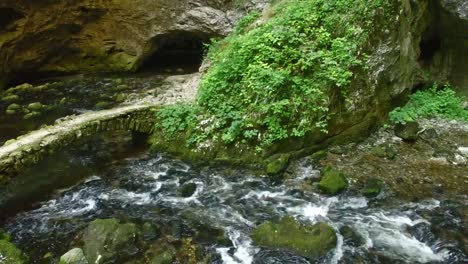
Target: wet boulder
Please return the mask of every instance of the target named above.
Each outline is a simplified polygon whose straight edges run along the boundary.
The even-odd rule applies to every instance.
[[[280,173],[286,170],[286,169],[289,164],[290,157],[286,154],[280,154],[282,155],[277,155],[271,158],[267,161],[266,170],[267,174],[270,175],[275,175]]]
[[[364,242],[362,237],[354,231],[351,227],[347,226],[344,226],[339,229],[340,233],[343,237],[343,240],[347,243],[353,246],[358,246],[363,244]]]
[[[166,241],[162,240],[158,240],[157,242],[150,246],[148,250],[147,250],[144,255],[145,255],[145,259],[147,259],[151,261],[148,263],[155,264],[168,264],[172,263],[175,258],[177,251],[175,247]]]
[[[348,183],[343,173],[329,167],[327,167],[322,171],[323,176],[318,185],[319,189],[325,193],[329,195],[334,195],[338,194],[342,192],[347,188],[348,184]]]
[[[116,219],[99,219],[90,223],[84,232],[83,236],[84,248],[84,254],[90,263],[97,263],[118,262],[119,259],[135,255],[138,251],[136,244],[137,240],[140,235],[140,233],[135,224],[131,223],[121,223]]]
[[[390,145],[379,145],[381,146],[376,146],[371,149],[371,153],[376,156],[382,158],[393,159],[397,156],[398,152],[396,148],[394,146]]]
[[[395,125],[395,135],[401,138],[406,141],[416,141],[418,137],[418,134],[420,127],[418,122],[413,121],[411,122],[407,122],[403,124],[399,123]]]
[[[304,225],[300,223],[292,217],[286,217],[277,222],[271,222],[269,221],[262,224],[256,229],[252,235],[252,238],[257,245],[268,248],[286,250],[304,257],[314,259],[326,255],[328,252],[336,247],[337,237],[333,228],[327,224],[322,222],[312,225]]]
[[[89,263],[86,258],[82,249],[78,248],[73,248],[75,249],[72,249],[63,255],[61,256],[59,264],[87,264]]]
[[[196,191],[197,187],[196,183],[190,182],[191,183],[186,183],[182,185],[180,189],[178,191],[179,196],[183,197],[187,197],[185,198],[192,196],[195,192]]]

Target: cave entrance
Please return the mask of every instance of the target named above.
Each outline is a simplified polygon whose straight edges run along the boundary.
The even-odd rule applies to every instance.
[[[211,40],[209,36],[188,32],[174,32],[172,33],[164,34],[156,37],[153,41],[154,52],[142,62],[140,70],[147,71],[160,71],[170,73],[190,73],[197,72],[202,63],[205,49],[205,43],[207,43]]]
[[[20,19],[24,18],[24,15],[12,8],[11,8],[4,7],[0,8],[0,30],[2,29],[6,29],[8,26],[12,24],[16,21]]]
[[[432,63],[435,56],[441,50],[442,46],[442,38],[439,32],[426,33],[422,40],[420,44],[420,52],[421,50],[420,58],[421,62],[426,66],[431,64]]]

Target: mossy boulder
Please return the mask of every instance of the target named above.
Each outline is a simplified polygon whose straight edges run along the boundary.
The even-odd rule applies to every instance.
[[[338,194],[342,192],[348,187],[348,183],[344,174],[334,169],[328,167],[323,170],[322,175],[323,175],[318,185],[319,189],[325,193],[329,195],[334,195]]]
[[[314,162],[318,162],[326,157],[327,157],[328,154],[327,151],[323,150],[319,150],[321,151],[318,151],[312,154],[310,157]]]
[[[84,255],[84,253],[82,249],[80,248],[74,248],[69,251],[62,256],[61,256],[59,264],[87,264],[89,263]]]
[[[99,263],[116,262],[122,258],[127,258],[138,253],[138,249],[136,246],[136,241],[140,234],[136,225],[132,223],[121,224],[118,219],[99,219],[90,223],[90,224],[84,232],[83,236],[84,248],[84,254],[90,263],[95,263],[99,259]]]
[[[10,242],[6,240],[0,240],[0,263],[5,264],[19,264],[28,263],[28,259],[15,245]]]
[[[312,225],[304,225],[300,223],[292,217],[286,217],[277,222],[266,222],[260,225],[253,233],[252,238],[257,245],[264,247],[288,250],[296,254],[313,259],[326,255],[328,252],[336,247],[337,237],[332,227],[325,223],[319,223]]]
[[[361,190],[361,193],[365,196],[370,198],[375,197],[381,192],[383,186],[383,182],[379,179],[375,178],[371,178],[369,179],[368,179],[365,185]]]
[[[279,154],[281,155],[276,155],[268,160],[267,163],[266,167],[266,171],[268,175],[275,175],[284,171],[287,167],[289,163],[290,157],[289,155],[285,154]]]

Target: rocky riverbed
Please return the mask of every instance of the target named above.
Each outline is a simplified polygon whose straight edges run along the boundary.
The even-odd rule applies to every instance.
[[[429,147],[424,150],[415,147],[427,144],[422,138],[410,144],[395,137],[391,129],[383,129],[363,143],[331,148],[326,154],[315,155],[293,162],[286,171],[284,180],[279,184],[268,177],[257,176],[246,170],[229,166],[207,167],[194,166],[164,154],[139,154],[126,158],[114,160],[98,170],[90,168],[75,185],[55,192],[30,209],[7,218],[3,226],[15,244],[35,263],[82,260],[76,263],[155,263],[403,263],[464,263],[467,259],[466,223],[467,201],[463,187],[435,191],[424,186],[416,187],[407,186],[391,177],[391,167],[387,167],[386,160],[398,162],[396,173],[407,173],[405,165],[411,166],[413,158],[416,164],[423,161],[431,162]],[[425,120],[421,121],[422,131],[430,125],[444,137],[444,147],[450,146],[451,155],[456,158],[464,141],[458,136],[467,127],[460,123]],[[434,163],[445,167],[427,175],[411,177],[442,182],[439,178],[447,177],[446,168],[464,166],[461,158],[450,160],[447,156],[447,161]],[[333,196],[328,195],[327,186],[337,183],[324,178],[344,177],[346,185]],[[366,166],[374,168],[378,165],[389,174],[370,173],[365,170]],[[395,151],[377,151],[376,146],[391,143]],[[75,153],[77,160],[83,162],[93,155]],[[377,179],[377,186],[368,186],[370,179]],[[467,177],[460,169],[459,178]],[[370,155],[373,159],[359,159]],[[462,179],[457,185],[467,184]],[[371,187],[379,190],[368,191]]]

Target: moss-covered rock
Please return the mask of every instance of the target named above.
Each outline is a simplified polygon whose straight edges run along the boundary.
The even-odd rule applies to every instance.
[[[304,225],[300,223],[292,217],[287,217],[277,222],[266,222],[260,225],[253,233],[252,238],[255,242],[257,244],[264,247],[286,249],[305,257],[314,259],[315,258],[326,255],[329,251],[336,247],[337,237],[332,227],[325,223],[319,223],[312,225]]]
[[[96,263],[97,258],[101,259],[99,263],[114,262],[118,261],[119,258],[131,256],[139,252],[136,246],[136,240],[139,236],[139,231],[134,223],[121,224],[118,219],[99,219],[90,223],[90,224],[84,232],[83,236],[84,248],[84,254],[90,263]]]
[[[370,198],[375,197],[381,192],[383,185],[383,184],[382,180],[375,178],[371,178],[369,179],[368,179],[365,185],[361,191],[361,193],[365,196]]]
[[[342,192],[347,188],[348,184],[346,179],[344,175],[340,172],[331,168],[327,167],[322,172],[323,176],[318,185],[319,189],[323,191],[325,193],[329,195],[334,195],[338,194]]]
[[[175,247],[171,244],[166,241],[157,241],[157,242],[150,246],[150,247],[145,253],[145,259],[148,259],[150,264],[171,264],[175,258],[177,251]]]
[[[317,162],[321,160],[326,157],[328,153],[324,150],[319,150],[321,151],[318,151],[312,154],[310,157],[314,162]]]
[[[266,173],[269,175],[274,175],[283,172],[287,167],[289,163],[290,156],[287,154],[280,154],[282,155],[277,155],[271,158],[267,161],[266,169]]]
[[[15,245],[10,242],[6,240],[0,240],[0,263],[5,264],[19,264],[28,263],[28,259]]]

